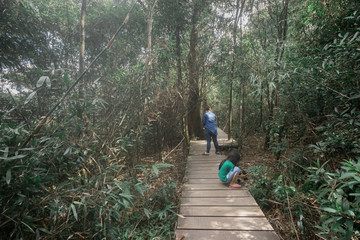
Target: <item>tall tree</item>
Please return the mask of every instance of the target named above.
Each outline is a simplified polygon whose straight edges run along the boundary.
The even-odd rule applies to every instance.
[[[189,91],[188,110],[188,129],[190,138],[199,137],[203,135],[202,126],[200,115],[201,102],[200,98],[199,83],[199,75],[198,52],[199,28],[200,24],[199,17],[200,19],[201,12],[204,7],[205,1],[194,0],[192,7],[191,26],[190,39],[190,43],[188,59],[188,73],[189,71],[188,80]]]
[[[237,35],[238,27],[240,27],[240,46],[242,43],[242,35],[241,37],[242,31],[242,23],[241,18],[242,20],[243,15],[242,15],[245,4],[245,0],[236,0],[236,11],[234,19],[232,35],[233,45],[233,50],[231,66],[230,77],[229,95],[228,114],[228,139],[230,140],[232,137],[232,133],[233,111],[233,86],[235,71],[236,58],[240,56],[238,56],[238,50]],[[240,50],[239,54],[241,55],[242,53]],[[239,20],[240,22],[240,26],[238,26],[239,24]],[[241,88],[240,91],[241,93]]]
[[[85,20],[86,10],[87,0],[82,0],[81,10],[80,29],[80,45],[79,64],[79,72],[80,74],[84,71],[84,67],[85,49]]]
[[[138,0],[147,16],[147,56],[145,64],[146,72],[145,82],[149,84],[152,65],[152,34],[153,28],[154,14],[154,10],[157,4],[158,0],[147,0],[145,3],[140,0]]]
[[[86,38],[85,31],[85,20],[86,14],[87,0],[82,0],[80,18],[80,41],[79,62],[79,76],[84,71],[85,67],[85,36]],[[84,108],[83,104],[80,104],[81,102],[84,103],[84,87],[85,83],[81,82],[78,87],[79,100],[78,107],[78,113],[78,117],[82,119],[82,113],[84,109],[82,108]]]

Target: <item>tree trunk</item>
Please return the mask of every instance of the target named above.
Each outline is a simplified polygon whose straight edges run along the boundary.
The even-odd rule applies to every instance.
[[[188,78],[189,84],[189,90],[188,113],[188,126],[189,134],[190,138],[199,137],[203,136],[202,126],[200,114],[200,106],[201,104],[199,92],[199,77],[198,54],[198,31],[199,25],[198,21],[200,12],[200,4],[196,2],[194,4],[193,12],[191,20],[192,27],[190,37],[190,51],[188,57],[189,74]]]
[[[263,82],[261,82],[260,85],[260,116],[259,127],[263,126],[262,125],[263,119]]]
[[[146,72],[146,83],[149,83],[152,66],[152,35],[153,21],[154,9],[157,3],[157,0],[155,0],[152,4],[148,6],[147,13],[147,18],[148,16],[147,23],[147,51],[148,49],[147,59],[145,64]]]
[[[240,0],[237,0],[236,5],[236,12],[234,20],[233,33],[233,57],[231,65],[229,93],[228,117],[228,139],[229,141],[232,137],[232,127],[233,111],[232,107],[233,101],[233,84],[235,73],[235,69],[236,59],[238,54],[237,49],[238,48],[237,41],[237,36],[238,24],[240,20],[240,46],[242,45],[242,19],[241,21],[243,11],[245,4],[245,0],[242,0],[240,6]],[[240,128],[241,130],[242,123],[241,125],[242,119],[242,117],[239,118],[240,124]],[[241,48],[240,48],[239,55],[241,56],[242,52]],[[241,89],[239,89],[240,94],[241,93]],[[241,100],[240,103],[241,105]]]
[[[81,25],[80,29],[81,34],[80,39],[80,48],[79,67],[79,73],[81,74],[84,70],[84,62],[85,44],[85,23],[86,7],[87,3],[85,2],[88,0],[82,0],[81,13],[81,19],[80,21]]]
[[[82,0],[81,10],[80,23],[80,44],[79,65],[79,76],[85,69],[85,59],[84,61],[85,55],[85,20],[86,12],[87,0]],[[86,83],[80,82],[78,86],[78,97],[79,99],[77,107],[77,116],[78,118],[83,119],[84,103],[83,105],[84,99],[84,84]]]
[[[246,106],[245,101],[245,94],[246,90],[244,85],[242,88],[242,101],[241,105],[242,103],[241,115],[242,113],[241,118],[241,134],[242,136],[245,132],[245,115],[246,111],[245,104]]]
[[[182,73],[181,56],[181,49],[180,32],[180,26],[177,26],[176,29],[176,56],[177,74],[177,81],[178,87],[181,87],[183,85],[182,78]]]
[[[236,57],[237,45],[236,40],[237,42],[237,35],[236,37],[237,31],[237,27],[239,19],[242,16],[239,16],[239,10],[240,0],[237,0],[236,5],[236,12],[234,20],[233,33],[233,56],[231,65],[229,93],[229,97],[228,114],[228,139],[229,141],[232,137],[232,124],[233,112],[232,108],[233,96],[233,85],[234,77],[235,65]]]

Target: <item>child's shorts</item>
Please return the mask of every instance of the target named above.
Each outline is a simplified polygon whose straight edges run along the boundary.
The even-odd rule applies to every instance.
[[[239,167],[237,167],[235,166],[232,171],[229,172],[226,177],[227,179],[226,183],[230,183],[234,175],[235,174],[240,172],[240,171]]]

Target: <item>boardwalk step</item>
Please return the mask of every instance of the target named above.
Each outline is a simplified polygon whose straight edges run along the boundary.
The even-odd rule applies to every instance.
[[[265,217],[187,217],[183,218],[178,218],[178,229],[190,229],[213,230],[231,230],[244,231],[255,230],[259,231],[260,230],[264,231],[268,230],[273,230],[272,226],[270,225]]]
[[[182,197],[188,198],[192,197],[211,198],[223,198],[224,196],[231,197],[249,197],[251,196],[249,192],[245,190],[225,190],[221,189],[219,190],[212,190],[192,191],[183,191],[182,193]]]
[[[188,217],[195,216],[202,217],[206,216],[211,217],[265,217],[263,213],[257,206],[253,207],[246,206],[246,207],[223,206],[210,206],[212,207],[206,206],[182,206],[180,210],[180,214],[183,216]]]
[[[188,198],[182,197],[181,202],[182,206],[188,206],[186,205],[192,206],[196,206],[194,205],[201,206],[257,206],[257,204],[255,200],[251,197],[236,197],[216,198]]]
[[[212,239],[231,240],[265,240],[263,239],[270,240],[277,240],[279,239],[276,234],[272,231],[230,231],[208,230],[178,230],[176,235],[176,239],[190,240],[208,240]]]

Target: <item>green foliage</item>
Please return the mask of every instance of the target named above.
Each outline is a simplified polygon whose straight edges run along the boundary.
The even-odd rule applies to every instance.
[[[251,186],[249,190],[254,197],[262,206],[268,206],[272,203],[268,200],[272,199],[278,202],[286,202],[289,197],[293,197],[296,192],[295,186],[291,185],[285,184],[283,175],[275,175],[272,168],[264,166],[252,166],[247,169],[251,176],[250,182]]]
[[[1,197],[0,205],[2,213],[0,217],[2,224],[0,234],[1,238],[23,239],[32,236],[37,239],[49,236],[60,238],[70,237],[73,233],[78,232],[87,237],[99,239],[103,237],[116,238],[132,237],[132,239],[147,239],[156,236],[166,236],[173,231],[173,222],[176,218],[173,205],[176,198],[175,184],[170,182],[155,190],[148,191],[149,183],[160,176],[162,168],[170,167],[173,165],[162,163],[134,168],[131,176],[125,172],[119,176],[118,172],[128,169],[123,165],[103,159],[96,160],[88,153],[75,146],[65,146],[59,138],[53,137],[42,137],[36,140],[33,148],[27,148],[14,151],[14,147],[23,141],[23,127],[13,128],[2,122],[1,127],[0,175],[3,176],[0,181]],[[147,177],[139,179],[137,169],[141,170]],[[147,225],[139,227],[137,225],[143,222]],[[149,219],[144,219],[144,210]],[[102,171],[100,165],[107,166]],[[100,172],[95,174],[99,166]]]
[[[311,145],[314,149],[316,153],[320,153],[322,157],[328,156],[335,157],[340,155],[356,156],[360,156],[360,129],[359,131],[360,123],[360,113],[358,108],[354,106],[350,102],[343,105],[343,109],[345,109],[341,111],[337,108],[335,108],[335,113],[328,116],[331,118],[331,122],[323,126],[319,126],[317,129],[322,135],[324,139],[318,142],[314,145]]]
[[[311,172],[308,177],[308,181],[314,184],[314,188],[311,192],[316,199],[322,213],[321,220],[321,225],[316,227],[321,231],[319,235],[328,239],[352,239],[360,237],[360,183],[360,163],[359,158],[356,160],[351,160],[341,162],[342,167],[334,172],[330,171],[327,165],[328,161],[322,165],[318,159],[314,164],[314,167],[308,168]]]

